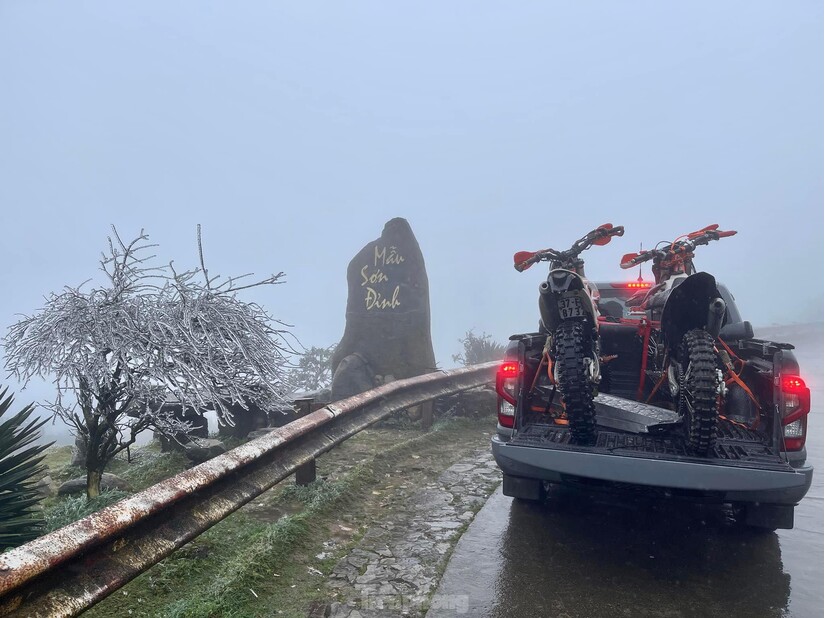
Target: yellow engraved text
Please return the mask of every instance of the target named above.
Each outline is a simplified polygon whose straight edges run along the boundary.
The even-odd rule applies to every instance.
[[[390,298],[388,298],[371,287],[366,288],[367,292],[365,300],[366,308],[368,310],[379,309],[394,309],[402,304],[398,298],[400,290],[400,286],[396,285]]]
[[[368,284],[372,284],[372,285],[389,281],[389,277],[379,269],[372,271],[369,270],[369,266],[365,265],[361,270],[362,283],[361,284],[362,287]]]
[[[389,250],[385,247],[379,247],[377,244],[374,249],[374,266],[396,265],[404,262],[405,258],[399,254],[395,246],[391,246]]]

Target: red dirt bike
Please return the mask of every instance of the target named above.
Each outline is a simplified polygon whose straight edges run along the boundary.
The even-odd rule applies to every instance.
[[[631,309],[630,319],[622,321],[639,324],[643,334],[641,373],[637,400],[642,400],[646,378],[658,376],[658,380],[647,398],[648,402],[662,394],[660,390],[666,380],[668,384],[665,397],[685,421],[687,447],[696,454],[708,455],[715,446],[717,420],[724,411],[729,384],[736,383],[755,402],[753,395],[740,379],[734,364],[735,354],[720,337],[721,328],[728,322],[726,306],[714,277],[708,273],[696,271],[693,261],[695,248],[737,233],[719,230],[717,225],[712,225],[683,236],[661,248],[624,255],[620,265],[624,270],[652,259],[652,268],[655,280],[653,287],[630,298],[626,303]]]
[[[597,303],[600,295],[596,286],[587,280],[584,273],[584,261],[578,256],[593,245],[606,245],[615,236],[622,236],[625,228],[607,223],[593,230],[577,241],[566,251],[547,249],[536,252],[519,252],[514,255],[514,266],[520,273],[539,261],[550,261],[550,270],[547,280],[540,285],[539,307],[541,318],[540,331],[549,334],[542,363],[547,365],[548,376],[558,387],[573,441],[582,444],[592,443],[596,437],[594,394],[600,379],[599,325]]]

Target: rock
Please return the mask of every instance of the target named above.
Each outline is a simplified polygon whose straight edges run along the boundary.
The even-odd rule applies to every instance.
[[[468,463],[460,463],[452,465],[448,468],[447,472],[465,474],[471,472],[476,467],[472,464]]]
[[[123,479],[113,474],[107,473],[103,473],[101,479],[100,487],[101,491],[107,491],[115,489],[125,491],[131,491],[130,485]],[[86,492],[87,480],[85,476],[66,481],[58,488],[57,493],[60,496]]]
[[[341,606],[340,602],[333,602],[328,604],[326,610],[324,614],[325,618],[335,617],[338,613]]]
[[[72,456],[70,465],[76,467],[85,467],[87,448],[86,438],[80,435],[75,437],[75,443],[72,452]]]
[[[347,270],[348,294],[345,332],[332,357],[332,365],[335,369],[331,396],[334,401],[373,387],[377,375],[384,384],[387,375],[400,380],[436,370],[430,327],[429,287],[423,255],[408,222],[402,218],[395,218],[386,223],[380,238],[367,244],[350,262]],[[341,366],[343,361],[353,355],[359,355],[361,363],[351,359],[347,366]],[[339,375],[339,368],[343,371],[348,375]],[[352,391],[357,386],[361,391]]]
[[[338,364],[333,377],[332,386],[333,399],[336,400],[345,398],[371,389],[375,386],[373,370],[365,358],[360,353],[353,353],[343,358]]]
[[[360,569],[364,567],[368,562],[367,558],[359,557],[354,555],[347,558],[347,562],[355,568]]]
[[[201,463],[226,452],[227,448],[222,441],[215,439],[203,439],[187,444],[184,453],[188,459],[196,463]]]
[[[50,476],[45,476],[34,484],[33,489],[39,494],[44,497],[48,497],[52,496],[55,492],[55,484]]]

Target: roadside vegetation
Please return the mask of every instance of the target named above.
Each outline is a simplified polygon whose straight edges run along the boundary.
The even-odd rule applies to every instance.
[[[333,600],[324,582],[339,559],[352,547],[375,519],[401,503],[396,488],[424,485],[461,457],[487,444],[491,418],[476,420],[456,418],[438,421],[428,433],[408,424],[382,423],[358,434],[318,459],[318,480],[308,486],[296,486],[291,476],[84,614],[90,616],[201,617],[230,616],[305,616]],[[117,457],[111,468],[137,491],[187,467],[182,455],[158,453],[156,443],[134,451],[131,464]],[[129,494],[105,491],[90,504],[84,496],[48,498],[45,516],[49,530],[62,526]],[[52,479],[70,478],[80,470],[69,465],[71,448],[50,449],[46,459]]]
[[[314,346],[307,349],[299,356],[296,365],[289,372],[289,381],[292,388],[298,391],[315,392],[330,388],[334,371],[331,360],[337,346],[334,344],[325,348]]]
[[[482,335],[476,335],[472,329],[466,332],[464,338],[457,340],[462,344],[463,348],[462,352],[452,355],[453,362],[458,362],[465,366],[473,365],[491,361],[499,360],[504,357],[505,346],[492,340],[492,335],[482,332]]]
[[[0,551],[20,545],[38,536],[43,531],[44,521],[36,507],[43,498],[35,486],[36,478],[45,471],[44,452],[50,445],[32,445],[40,436],[40,429],[47,420],[29,419],[34,411],[34,405],[28,405],[15,414],[10,414],[14,399],[6,387],[0,393]]]

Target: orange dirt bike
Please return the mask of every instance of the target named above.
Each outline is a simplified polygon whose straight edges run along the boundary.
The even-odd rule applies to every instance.
[[[539,261],[550,261],[549,277],[539,287],[540,330],[548,335],[542,363],[547,365],[547,374],[560,393],[570,430],[572,441],[582,444],[593,443],[596,433],[594,395],[600,380],[600,353],[598,331],[599,325],[597,303],[599,299],[598,288],[585,278],[583,260],[578,256],[593,245],[606,245],[615,236],[622,236],[625,228],[607,223],[596,228],[574,243],[572,247],[564,251],[549,249],[536,252],[519,252],[514,255],[514,266],[520,273]]]
[[[627,304],[631,309],[631,321],[635,318],[645,328],[639,388],[637,399],[641,400],[646,377],[653,376],[659,378],[646,400],[661,396],[661,388],[666,380],[665,397],[684,420],[688,448],[698,455],[708,455],[715,446],[717,420],[724,409],[728,383],[732,383],[737,375],[732,365],[732,352],[718,335],[728,319],[725,302],[713,276],[705,272],[696,272],[693,260],[696,247],[737,233],[719,230],[717,225],[712,225],[665,243],[661,248],[624,255],[620,265],[624,270],[652,259],[652,268],[655,280],[653,287],[628,299]]]

